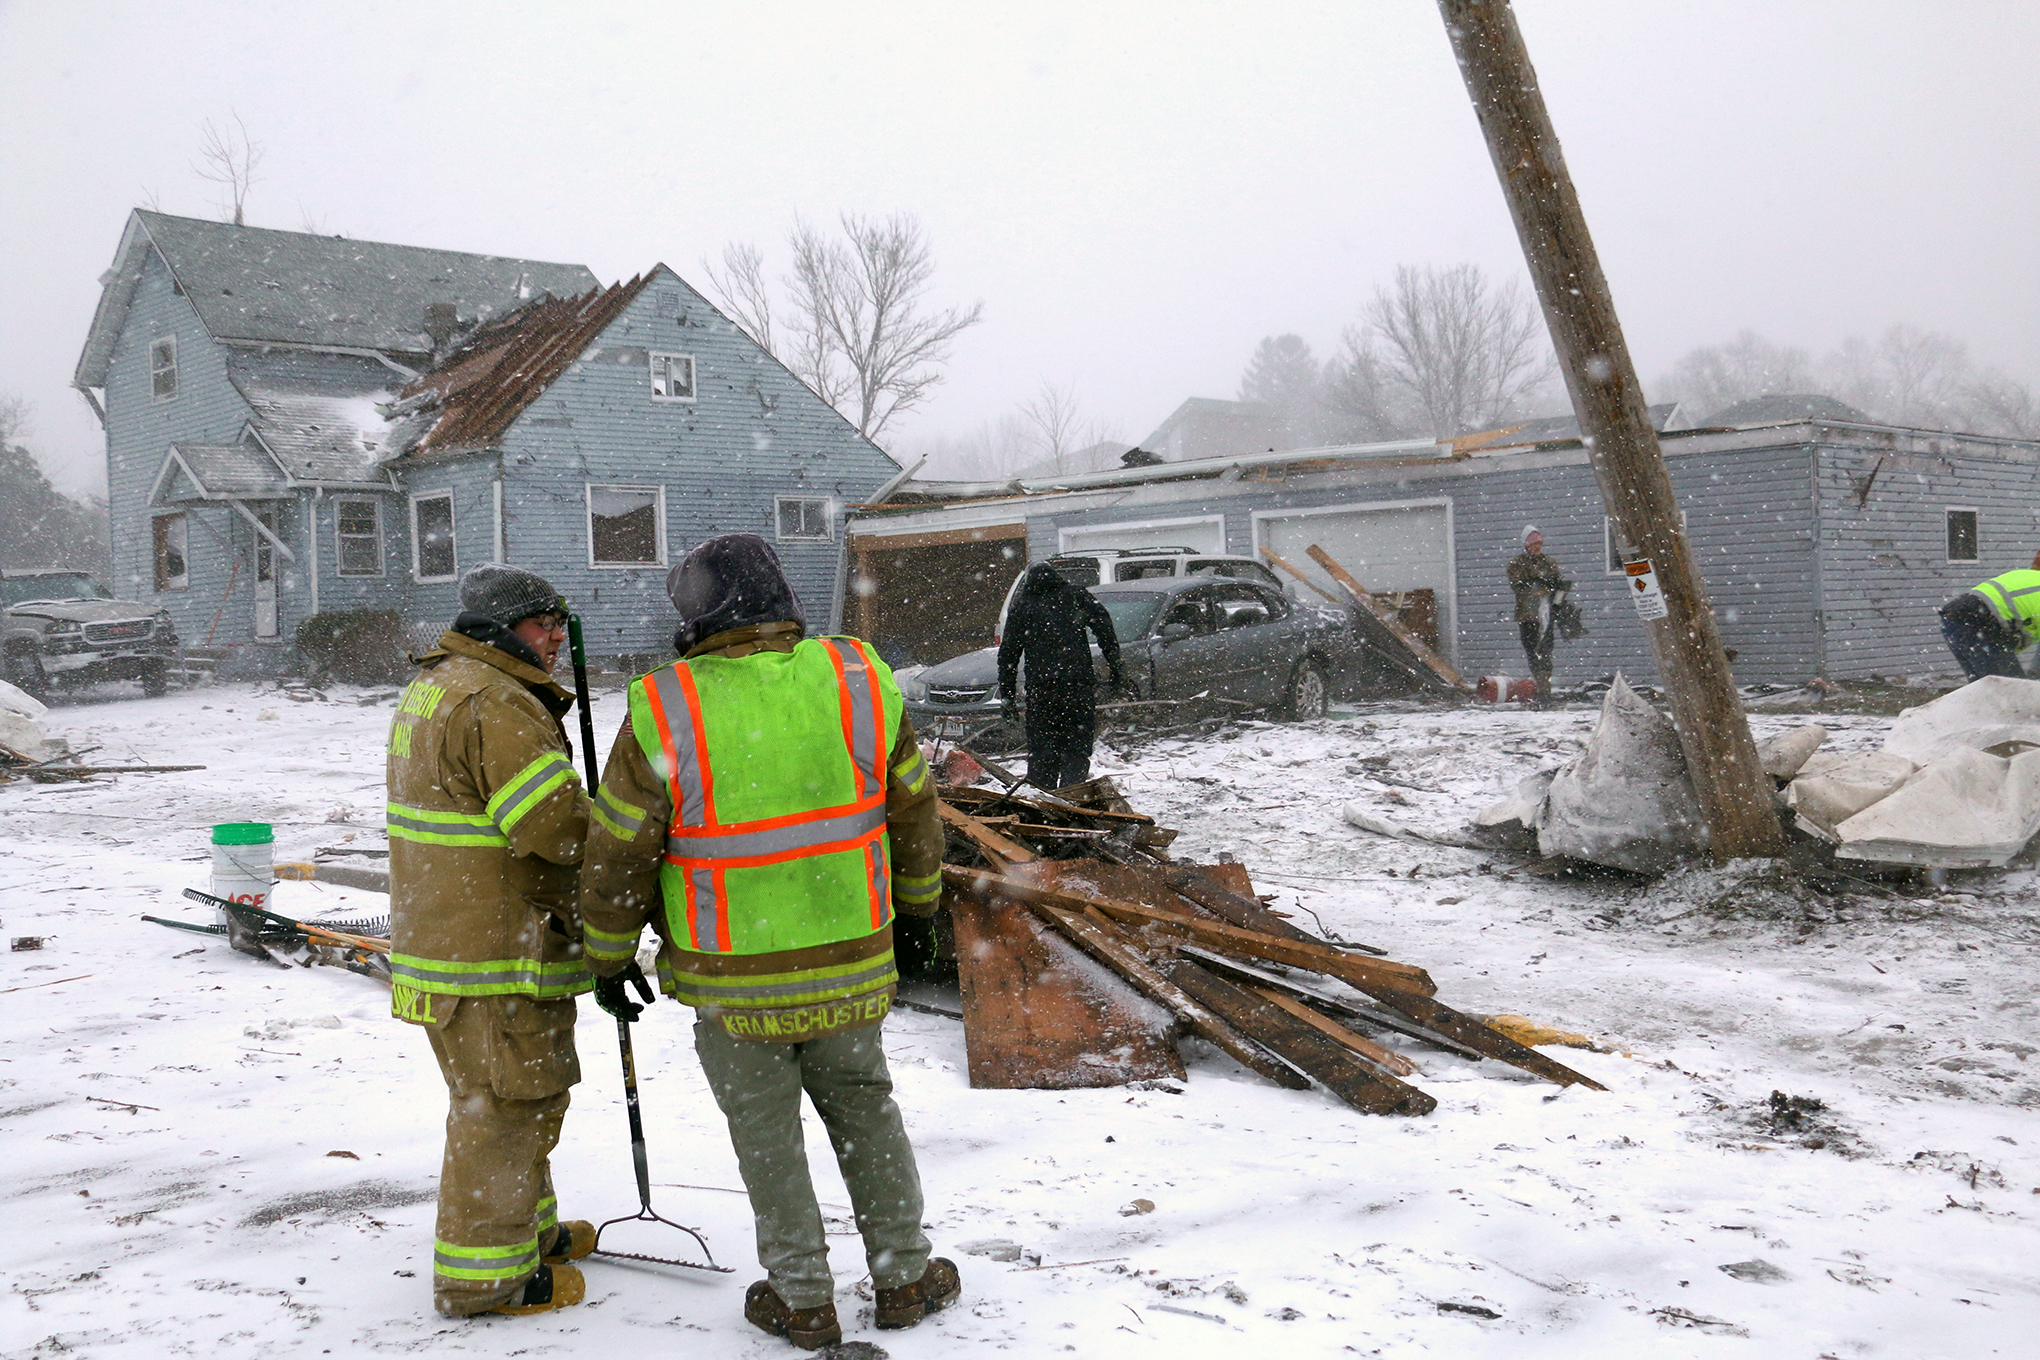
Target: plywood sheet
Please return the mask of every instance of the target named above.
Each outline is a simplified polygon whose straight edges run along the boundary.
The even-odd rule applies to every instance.
[[[1173,1039],[1173,1018],[1050,929],[1028,905],[952,891],[948,898],[955,929],[970,1086],[980,1089],[1075,1089],[1186,1075]]]

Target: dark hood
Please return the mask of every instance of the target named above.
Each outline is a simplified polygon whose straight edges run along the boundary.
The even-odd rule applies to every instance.
[[[1027,596],[1045,596],[1069,589],[1069,582],[1052,567],[1045,563],[1038,563],[1028,567],[1023,577],[1021,593]]]
[[[668,573],[667,593],[683,621],[675,636],[675,649],[684,656],[703,640],[746,625],[791,622],[805,629],[805,614],[798,597],[785,576],[775,552],[761,537],[749,534],[727,534],[702,543]]]

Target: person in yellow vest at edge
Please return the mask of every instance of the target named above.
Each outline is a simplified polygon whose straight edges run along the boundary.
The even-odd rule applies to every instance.
[[[2016,654],[2040,641],[2040,552],[2036,554],[2031,568],[2009,571],[1978,584],[1939,608],[1944,639],[1969,682],[1988,675],[2025,676]]]
[[[460,612],[401,696],[387,741],[394,1015],[425,1029],[450,1093],[431,1278],[436,1309],[450,1316],[542,1313],[582,1301],[586,1281],[569,1261],[593,1249],[593,1225],[559,1220],[548,1165],[579,1069],[573,1038],[577,995],[595,985],[582,956],[575,887],[590,810],[560,723],[573,698],[549,678],[565,631],[566,604],[545,579],[514,567],[480,563],[459,583]]]
[[[909,1328],[961,1295],[955,1263],[930,1256],[917,1163],[894,1098],[880,1034],[898,983],[891,934],[894,911],[930,916],[939,902],[942,838],[933,784],[889,669],[864,642],[848,637],[806,637],[805,614],[771,547],[757,535],[729,534],[702,543],[669,573],[666,588],[682,620],[674,641],[681,658],[631,683],[628,719],[614,742],[595,801],[580,894],[588,957],[601,999],[638,975],[636,944],[648,921],[658,935],[660,988],[695,1010],[695,1051],[727,1124],[754,1214],[758,1257],[768,1276],[748,1287],[743,1310],[749,1323],[809,1350],[841,1340],[824,1230],[802,1143],[800,1097],[805,1090],[828,1133],[851,1200],[874,1287],[878,1328]]]

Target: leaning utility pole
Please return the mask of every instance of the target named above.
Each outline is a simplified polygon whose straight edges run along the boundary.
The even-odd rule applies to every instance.
[[[1505,0],[1439,0],[1446,27],[1521,241],[1600,489],[1619,538],[1643,556],[1629,576],[1671,704],[1683,751],[1718,860],[1779,855],[1784,845],[1771,782],[1762,771],[1699,573],[1694,568],[1663,457],[1605,279],[1512,9]]]

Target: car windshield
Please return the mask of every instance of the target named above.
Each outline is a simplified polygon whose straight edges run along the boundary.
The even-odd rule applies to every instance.
[[[1111,617],[1117,639],[1122,642],[1130,642],[1144,635],[1163,596],[1153,593],[1115,593],[1098,599]]]
[[[111,593],[87,574],[66,572],[0,579],[0,605],[11,606],[34,600],[112,599]]]

